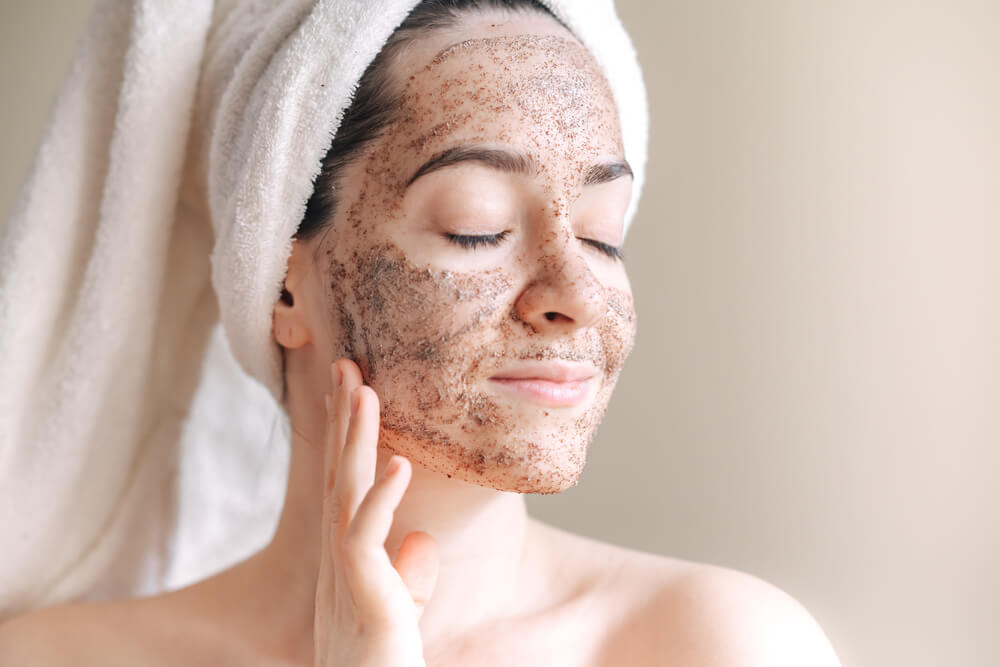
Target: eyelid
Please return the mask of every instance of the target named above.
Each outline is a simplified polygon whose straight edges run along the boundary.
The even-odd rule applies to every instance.
[[[593,239],[578,237],[580,241],[594,248],[609,257],[620,261],[624,259],[622,248]]]
[[[477,235],[468,235],[449,233],[444,234],[448,241],[457,245],[468,248],[475,248],[483,246],[497,246],[510,234],[510,230],[505,230],[495,234]]]
[[[485,246],[499,246],[509,234],[510,230],[505,230],[498,233],[482,235],[466,235],[450,233],[443,234],[449,242],[467,248],[474,248]],[[624,256],[621,248],[594,239],[584,238],[579,238],[580,241],[594,248],[606,256],[619,261],[623,260]]]

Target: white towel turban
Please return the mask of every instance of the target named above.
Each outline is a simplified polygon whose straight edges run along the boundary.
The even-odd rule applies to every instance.
[[[39,152],[0,243],[0,617],[62,600],[153,592],[192,580],[264,545],[281,505],[285,470],[269,464],[248,443],[266,441],[277,404],[254,381],[278,398],[282,386],[280,352],[270,335],[272,308],[279,295],[292,242],[326,151],[363,71],[418,0],[215,0],[100,0],[56,101]],[[594,54],[610,82],[620,112],[626,155],[636,176],[627,221],[633,217],[643,179],[647,134],[646,96],[634,50],[610,0],[542,0]],[[226,340],[212,334],[220,320]]]

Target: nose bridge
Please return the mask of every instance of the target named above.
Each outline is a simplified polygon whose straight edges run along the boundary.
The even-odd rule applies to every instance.
[[[579,193],[573,191],[557,188],[552,203],[552,208],[544,225],[547,229],[547,236],[542,245],[542,254],[553,256],[552,268],[578,278],[585,278],[591,280],[597,288],[601,287],[584,256],[580,241],[576,237],[571,212]]]
[[[550,233],[548,238],[544,241],[539,259],[540,271],[543,275],[543,279],[562,282],[574,282],[580,280],[597,282],[581,252],[581,248],[570,227],[567,219],[566,224],[560,224],[558,228]]]
[[[530,283],[517,304],[521,319],[531,324],[536,330],[556,328],[562,329],[589,326],[596,322],[607,308],[603,294],[603,286],[591,269],[574,234],[567,216],[557,214],[549,219],[539,241]]]

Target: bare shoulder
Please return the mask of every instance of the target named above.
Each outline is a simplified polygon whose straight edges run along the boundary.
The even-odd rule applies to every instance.
[[[163,664],[176,664],[178,646],[196,648],[199,642],[198,634],[154,598],[102,603],[72,603],[53,606],[10,619],[0,625],[0,665],[26,665],[41,667],[60,667],[64,665],[113,667],[140,664],[152,667]]]
[[[759,578],[736,570],[637,551],[558,531],[560,540],[581,559],[582,567],[591,571],[595,598],[608,614],[613,633],[607,637],[605,653],[610,664],[717,667],[802,667],[839,667],[840,662],[821,628],[806,608],[786,592]]]
[[[76,603],[53,606],[12,618],[0,625],[0,664],[49,666],[74,665],[120,664],[107,654],[108,648],[117,646],[124,659],[128,654],[122,638],[128,636],[127,627],[115,622],[122,621],[114,605]],[[116,637],[113,630],[116,626],[120,628]]]
[[[757,667],[778,667],[808,665],[815,667],[839,667],[839,661],[826,635],[804,606],[783,590],[757,577],[731,569],[701,564],[690,564],[686,571],[664,579],[658,588],[660,592],[649,611],[650,625],[660,628],[662,640],[657,646],[664,659],[661,664]]]

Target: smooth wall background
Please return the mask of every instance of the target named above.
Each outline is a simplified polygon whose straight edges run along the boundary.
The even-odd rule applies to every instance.
[[[644,550],[741,569],[772,582],[802,601],[826,630],[846,666],[990,666],[1000,664],[1000,529],[996,473],[1000,466],[1000,145],[1000,2],[947,0],[921,2],[757,0],[618,1],[619,11],[635,41],[649,86],[652,120],[648,186],[625,250],[640,319],[639,339],[579,486],[559,496],[529,499],[532,512],[567,529]],[[6,212],[28,167],[53,96],[92,3],[87,0],[5,0],[0,11],[0,207]]]

